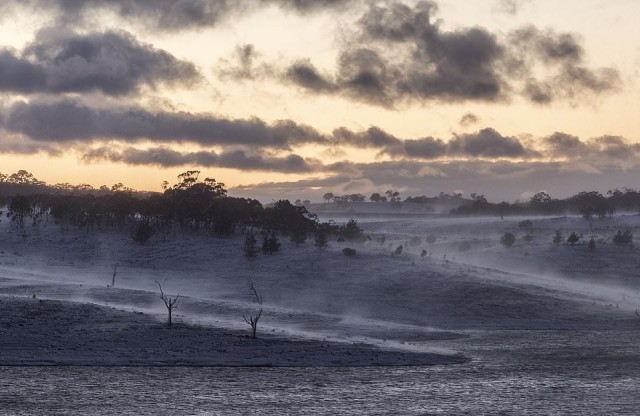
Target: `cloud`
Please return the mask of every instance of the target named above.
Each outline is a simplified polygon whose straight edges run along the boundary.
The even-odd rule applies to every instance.
[[[465,134],[457,136],[448,143],[449,155],[462,155],[474,158],[478,157],[491,158],[526,158],[538,157],[541,155],[532,149],[528,149],[516,138],[503,136],[495,130],[490,128],[486,128],[474,134]]]
[[[532,2],[532,0],[496,0],[495,3],[494,10],[499,13],[502,13],[514,16],[518,14],[524,7]]]
[[[121,163],[138,166],[145,165],[159,166],[164,168],[182,166],[217,167],[253,171],[288,173],[306,173],[315,171],[321,168],[321,163],[313,159],[305,159],[298,155],[292,154],[283,157],[273,156],[257,153],[249,154],[242,150],[235,150],[218,153],[214,151],[181,152],[165,147],[157,147],[149,149],[139,149],[132,147],[128,147],[121,149],[115,149],[111,146],[96,147],[84,151],[81,158],[84,162],[91,163],[105,161]]]
[[[359,4],[360,0],[134,0],[21,0],[11,8],[40,12],[47,11],[58,25],[89,23],[97,16],[110,14],[124,20],[156,31],[167,32],[213,27],[237,15],[249,13],[266,6],[273,5],[298,13],[309,13],[340,9],[353,4]],[[9,6],[4,6],[6,14],[11,11]]]
[[[325,76],[320,74],[313,64],[308,60],[302,60],[292,64],[286,71],[284,78],[289,81],[305,89],[316,92],[329,92],[336,89],[334,83]]]
[[[80,93],[99,91],[105,94],[115,96],[135,93],[143,86],[154,88],[160,84],[190,86],[202,79],[198,71],[192,63],[180,60],[164,51],[138,41],[131,35],[122,31],[110,31],[103,33],[80,34],[70,31],[55,29],[47,29],[39,32],[34,42],[27,46],[21,54],[8,50],[0,51],[0,90],[21,93],[45,92],[50,93]]]
[[[365,131],[355,132],[345,128],[336,129],[333,133],[333,145],[366,148],[379,149],[381,153],[396,157],[402,157],[429,160],[444,158],[461,158],[466,159],[481,158],[494,159],[498,158],[517,159],[521,158],[528,159],[542,156],[539,152],[526,146],[519,140],[513,137],[505,137],[492,128],[486,128],[472,134],[466,134],[456,135],[447,142],[437,138],[429,137],[414,139],[401,139],[394,136],[377,127],[372,127]]]
[[[218,63],[217,67],[215,71],[219,78],[223,80],[228,79],[239,82],[250,80],[254,80],[274,76],[274,68],[270,65],[260,61],[260,55],[255,49],[254,45],[248,44],[237,46],[231,59],[221,59]]]
[[[0,91],[11,92],[29,93],[44,89],[46,85],[47,76],[45,69],[19,57],[14,52],[7,50],[2,50],[0,53]]]
[[[480,119],[476,114],[470,113],[466,113],[466,114],[462,116],[458,124],[462,127],[466,127],[479,123]]]
[[[547,104],[557,100],[574,101],[586,95],[615,92],[620,85],[620,75],[614,67],[591,68],[586,65],[585,52],[578,38],[573,34],[542,31],[534,27],[527,27],[505,35],[493,33],[482,27],[462,28],[450,31],[444,29],[436,18],[437,4],[431,1],[421,1],[412,6],[395,1],[381,2],[372,2],[357,23],[356,28],[342,43],[334,73],[329,75],[320,73],[310,60],[298,60],[283,70],[287,81],[312,93],[335,94],[368,104],[392,108],[400,104],[414,102],[424,103],[432,101],[447,102],[480,101],[488,102],[505,101],[518,97],[540,104]]]
[[[379,160],[389,159],[422,164],[449,161],[511,161],[581,163],[599,169],[614,166],[628,168],[640,163],[640,145],[618,136],[604,136],[585,140],[560,132],[541,138],[521,138],[504,135],[492,128],[485,128],[473,133],[459,133],[446,140],[429,136],[403,139],[375,126],[359,132],[341,126],[327,135],[308,126],[285,120],[269,123],[259,119],[232,119],[208,113],[173,112],[162,110],[155,111],[135,106],[90,106],[76,99],[61,99],[53,100],[37,98],[28,101],[17,101],[0,108],[0,133],[6,137],[1,142],[5,151],[21,152],[54,151],[63,146],[69,149],[85,146],[98,146],[86,153],[86,160],[107,160],[131,164],[155,164],[159,166],[187,165],[191,164],[284,172],[353,172],[355,164],[345,161],[325,165],[314,159],[300,157],[293,154],[282,156],[283,151],[293,151],[298,147],[308,144],[319,146],[320,152],[344,155],[348,148],[367,149],[377,152]],[[193,143],[204,150],[187,152],[174,150],[166,146]],[[112,150],[103,144],[113,142],[126,147]],[[223,148],[222,154],[209,150],[214,146]],[[142,150],[134,145],[150,145],[151,149]]]
[[[159,143],[180,143],[185,142],[196,143],[204,146],[223,145],[237,145],[278,148],[288,148],[293,144],[315,143],[322,142],[326,139],[313,128],[287,120],[268,124],[259,119],[230,119],[205,113],[200,113],[153,111],[134,106],[108,107],[102,108],[92,107],[73,99],[63,99],[50,101],[45,99],[34,99],[29,102],[17,101],[4,110],[4,128],[10,132],[23,135],[33,140],[53,142],[90,142],[111,139],[133,142],[143,140],[148,140]]]

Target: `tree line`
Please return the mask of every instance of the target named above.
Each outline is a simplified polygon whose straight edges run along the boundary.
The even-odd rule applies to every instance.
[[[449,194],[441,192],[435,197],[419,196],[408,196],[402,199],[397,191],[389,190],[383,193],[376,192],[367,197],[362,194],[335,195],[334,193],[326,193],[323,198],[327,203],[332,202],[340,204],[358,202],[406,204],[422,204],[432,206],[449,207],[454,206],[449,210],[450,214],[503,216],[514,215],[554,215],[579,214],[588,219],[608,217],[618,212],[640,212],[640,191],[628,188],[610,190],[604,195],[596,191],[585,191],[564,199],[553,198],[546,192],[538,192],[527,201],[505,202],[494,203],[488,201],[484,195],[473,193],[466,197],[459,193]]]
[[[305,241],[307,235],[318,232],[352,238],[353,234],[352,225],[356,226],[358,235],[362,233],[355,224],[340,226],[332,222],[322,223],[303,206],[297,206],[286,200],[280,200],[265,207],[255,199],[241,198],[228,196],[225,185],[211,178],[199,179],[200,171],[192,170],[178,175],[178,182],[172,185],[165,181],[162,193],[139,193],[123,186],[97,192],[65,191],[57,187],[49,187],[39,181],[20,185],[36,187],[26,192],[12,195],[4,193],[0,194],[0,206],[7,206],[6,217],[18,227],[37,226],[43,221],[52,221],[63,230],[73,228],[96,230],[130,230],[135,241],[144,242],[158,231],[205,231],[220,236],[227,236],[239,231],[258,230],[262,233],[289,236],[298,244]]]

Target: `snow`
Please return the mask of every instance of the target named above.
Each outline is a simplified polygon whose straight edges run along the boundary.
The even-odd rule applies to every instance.
[[[517,227],[522,218],[466,218],[438,215],[406,217],[370,218],[360,223],[374,238],[362,243],[330,243],[330,247],[319,251],[310,241],[300,247],[283,240],[280,253],[248,260],[242,254],[243,237],[224,238],[180,232],[156,236],[144,245],[134,243],[126,232],[63,231],[48,222],[22,231],[0,222],[0,364],[307,366],[382,365],[419,365],[457,363],[465,361],[454,346],[461,345],[478,330],[638,330],[640,320],[633,313],[640,304],[639,249],[614,245],[610,238],[619,229],[630,229],[640,238],[640,217],[628,215],[593,222],[593,228],[581,218],[533,218],[531,231]],[[264,296],[264,314],[258,326],[258,340],[251,339],[241,315],[255,308],[246,285],[251,279]],[[154,281],[160,281],[166,294],[181,296],[171,329],[164,324],[166,313]],[[576,246],[556,245],[551,242],[556,229],[585,235]],[[517,235],[516,245],[509,250],[499,245],[499,237],[506,231]],[[395,248],[416,236],[422,239],[420,246],[406,248],[400,256],[391,255]],[[355,258],[343,256],[341,250],[346,246],[358,250]],[[115,288],[110,288],[113,264],[119,265]],[[593,234],[597,242],[596,250],[589,250],[586,244]],[[438,236],[434,245],[424,242],[429,234]],[[472,248],[461,253],[459,246],[465,240]],[[386,240],[380,245],[374,237],[384,235]],[[528,233],[534,238],[528,242],[521,238]],[[422,259],[422,249],[430,254]]]

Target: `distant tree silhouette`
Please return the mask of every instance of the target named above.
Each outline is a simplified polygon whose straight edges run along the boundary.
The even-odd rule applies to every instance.
[[[132,234],[132,238],[135,242],[140,243],[144,243],[148,241],[155,233],[155,229],[150,223],[150,219],[140,219],[135,222],[133,226]]]
[[[257,241],[252,231],[251,231],[246,234],[244,244],[244,253],[247,258],[252,258],[257,256],[259,251],[257,245]]]
[[[24,222],[26,217],[31,214],[32,210],[31,203],[29,197],[22,195],[17,195],[12,198],[8,208],[8,212],[7,214],[13,224],[14,223],[18,228],[23,229],[24,227]]]
[[[329,231],[325,228],[327,227],[319,226],[315,232],[315,234],[314,243],[317,248],[322,248],[327,247],[328,243],[328,239],[327,235]]]
[[[280,247],[280,243],[277,236],[275,232],[270,232],[269,234],[265,234],[262,245],[262,250],[264,254],[268,254],[272,255],[279,251]]]

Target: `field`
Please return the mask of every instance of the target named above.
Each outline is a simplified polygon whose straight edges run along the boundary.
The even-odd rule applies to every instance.
[[[619,229],[640,235],[640,217],[626,214],[589,223],[578,217],[547,218],[533,217],[527,227],[520,225],[526,218],[465,218],[442,215],[404,216],[356,216],[368,238],[362,242],[330,242],[327,248],[317,249],[311,239],[299,247],[283,238],[280,252],[248,260],[243,253],[243,237],[219,238],[204,234],[182,233],[158,234],[145,244],[134,243],[127,232],[97,232],[62,230],[50,222],[18,231],[4,219],[0,226],[0,326],[1,364],[273,366],[337,366],[450,364],[473,360],[473,340],[492,331],[508,331],[510,337],[523,331],[567,331],[568,340],[575,331],[622,331],[640,339],[640,318],[634,313],[640,305],[640,266],[637,246],[613,244],[612,237]],[[251,339],[242,315],[258,311],[247,286],[250,280],[264,297],[263,314],[258,326],[258,340]],[[180,296],[172,328],[165,325],[167,315],[156,280],[167,294]],[[567,238],[572,231],[583,237],[575,244],[551,242],[557,229]],[[516,243],[509,249],[500,244],[500,237],[508,231],[516,236]],[[354,258],[341,254],[344,247],[357,249]],[[114,287],[110,287],[114,264],[118,266]],[[350,217],[337,215],[332,218],[343,222]],[[587,246],[593,236],[595,248]]]

